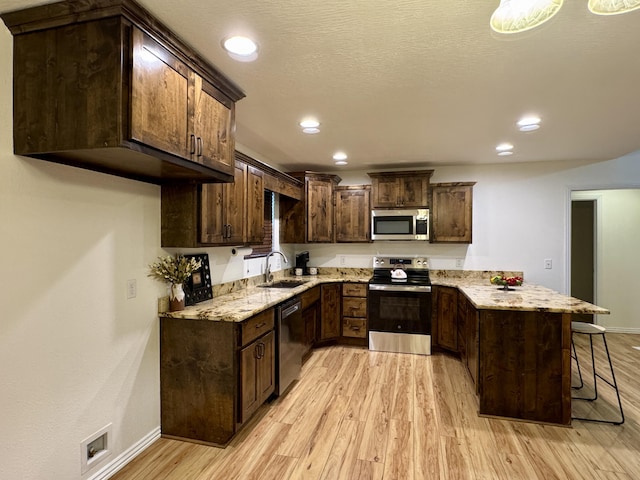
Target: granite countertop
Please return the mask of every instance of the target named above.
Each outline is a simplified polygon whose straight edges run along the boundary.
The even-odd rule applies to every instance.
[[[315,286],[324,283],[347,282],[367,283],[371,277],[371,269],[339,269],[326,273],[320,271],[320,275],[297,277],[281,277],[275,279],[298,279],[306,282],[298,287],[287,289],[261,287],[244,283],[239,288],[217,289],[212,300],[205,301],[176,312],[164,312],[159,316],[170,318],[199,319],[213,321],[241,322],[259,313]],[[459,271],[445,271],[431,270],[431,280],[433,285],[456,287],[479,309],[531,311],[563,313],[610,314],[609,310],[554,291],[545,287],[525,283],[513,291],[504,292],[489,283],[489,278],[494,272],[475,271],[471,272]],[[504,272],[509,276],[522,273],[518,272]]]
[[[371,273],[363,275],[359,273],[351,274],[341,273],[343,274],[306,276],[298,277],[281,277],[274,280],[286,279],[291,280],[302,280],[306,282],[295,288],[268,288],[256,286],[252,286],[220,295],[210,300],[205,301],[176,312],[164,312],[159,315],[162,317],[192,319],[198,319],[214,321],[241,322],[259,313],[315,286],[324,283],[351,282],[366,283],[371,278]]]
[[[459,290],[466,296],[477,309],[508,310],[565,313],[600,314],[610,314],[609,310],[554,291],[545,287],[526,283],[509,291],[503,291],[493,285],[477,285],[464,284],[458,285]]]

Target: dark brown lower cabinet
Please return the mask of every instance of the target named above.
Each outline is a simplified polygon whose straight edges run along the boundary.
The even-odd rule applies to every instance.
[[[242,425],[273,392],[275,385],[275,350],[274,309],[270,308],[240,323],[217,321],[171,318],[161,318],[160,329],[160,350],[161,424],[162,436],[216,445],[226,445]]]
[[[240,353],[240,393],[241,405],[239,422],[244,423],[267,399],[274,392],[275,384],[275,338],[274,331],[272,330],[242,349]]]
[[[320,286],[316,286],[300,294],[303,321],[304,325],[304,343],[303,362],[308,357],[316,341],[317,326],[319,322],[321,306],[320,300],[321,294]]]
[[[484,415],[509,417],[531,421],[567,425],[571,424],[571,374],[570,370],[571,314],[548,312],[496,310],[478,310],[478,373],[479,413]]]
[[[340,329],[341,321],[341,284],[327,284],[321,285],[321,305],[320,326],[318,334],[318,341],[321,342],[337,339],[341,333]]]
[[[435,331],[431,334],[435,336],[434,343],[439,346],[448,350],[455,352],[459,352],[458,339],[458,289],[453,287],[437,286],[434,287],[435,295],[434,303],[435,311],[435,322],[434,322]]]

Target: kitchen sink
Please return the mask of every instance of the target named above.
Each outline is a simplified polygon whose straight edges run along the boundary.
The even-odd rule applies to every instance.
[[[259,285],[257,286],[264,288],[280,288],[287,289],[294,288],[303,284],[307,282],[304,280],[280,280],[276,281],[267,283]]]

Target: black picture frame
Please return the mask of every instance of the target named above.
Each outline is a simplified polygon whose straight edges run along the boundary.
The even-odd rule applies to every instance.
[[[185,295],[185,306],[193,305],[209,299],[213,298],[210,267],[208,254],[204,253],[200,254],[184,254],[187,259],[193,258],[201,262],[201,266],[198,270],[194,271],[184,285]]]

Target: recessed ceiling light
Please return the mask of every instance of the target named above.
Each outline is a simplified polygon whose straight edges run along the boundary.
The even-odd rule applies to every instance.
[[[540,126],[541,119],[537,116],[531,115],[533,116],[526,116],[521,118],[517,123],[518,127],[519,127],[520,131],[530,131],[537,130]]]
[[[247,37],[241,36],[233,36],[223,40],[222,45],[232,59],[247,62],[254,61],[257,57],[258,46],[254,41]]]
[[[342,161],[347,159],[348,157],[346,153],[341,151],[338,151],[333,155],[333,159],[337,161]]]
[[[320,132],[320,129],[315,127],[308,127],[302,129],[303,133],[308,134],[316,134]]]
[[[514,148],[512,144],[508,143],[502,143],[495,147],[498,152],[501,152],[511,150]]]
[[[502,151],[498,153],[498,156],[508,156],[513,154],[513,152],[511,151]]]
[[[307,118],[300,122],[299,125],[304,128],[315,128],[319,127],[320,123],[316,119],[312,118]]]
[[[346,165],[349,163],[347,161],[343,160],[339,160],[334,163],[337,165],[341,165],[339,166]]]

